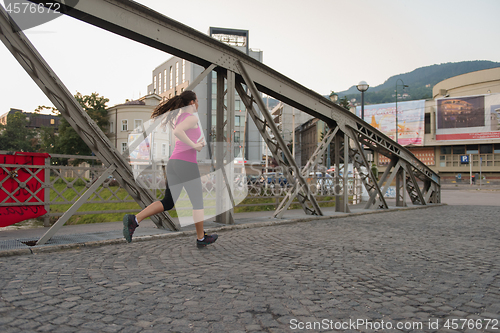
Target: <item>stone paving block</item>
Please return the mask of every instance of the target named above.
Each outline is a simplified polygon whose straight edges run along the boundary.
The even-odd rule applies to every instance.
[[[371,320],[424,320],[461,315],[470,318],[489,316],[494,319],[500,313],[498,288],[500,284],[498,275],[500,256],[495,235],[481,230],[494,230],[498,208],[481,207],[443,206],[409,212],[392,212],[353,216],[347,218],[247,229],[238,229],[221,232],[218,242],[205,251],[199,251],[183,236],[170,241],[155,240],[51,253],[40,253],[35,256],[19,256],[19,262],[13,260],[3,267],[6,278],[0,282],[0,325],[20,330],[20,325],[38,325],[35,329],[56,331],[165,332],[219,332],[242,331],[289,332],[291,319],[310,320],[359,317]],[[49,275],[56,284],[46,282],[39,274]],[[460,221],[465,218],[473,224],[464,228]]]

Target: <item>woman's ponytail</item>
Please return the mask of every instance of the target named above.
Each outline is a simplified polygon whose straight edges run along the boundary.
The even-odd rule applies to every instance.
[[[173,124],[173,120],[174,120],[178,113],[180,108],[187,106],[192,102],[196,100],[196,95],[193,91],[187,90],[188,91],[183,91],[180,95],[176,95],[162,103],[157,106],[152,113],[151,118],[155,118],[167,112],[171,113],[167,116],[167,123]],[[175,111],[177,112],[170,112]]]

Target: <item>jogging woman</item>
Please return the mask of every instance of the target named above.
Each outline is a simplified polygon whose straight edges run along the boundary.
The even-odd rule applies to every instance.
[[[197,247],[203,247],[214,242],[218,239],[217,235],[207,235],[204,231],[203,226],[204,218],[203,193],[200,175],[197,162],[197,152],[201,151],[205,144],[202,140],[198,141],[201,135],[201,130],[198,125],[198,119],[194,114],[198,109],[198,100],[194,91],[185,91],[158,106],[153,112],[151,118],[155,118],[166,114],[166,122],[173,127],[173,133],[176,138],[174,150],[167,164],[167,184],[164,198],[151,204],[136,215],[125,215],[123,219],[123,233],[126,240],[131,243],[134,231],[145,218],[172,209],[184,187],[193,207],[193,219],[195,224],[197,236]]]

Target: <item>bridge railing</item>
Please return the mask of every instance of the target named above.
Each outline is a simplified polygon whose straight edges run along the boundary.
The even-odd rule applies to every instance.
[[[27,185],[27,181],[18,181],[13,178],[16,185],[8,187],[2,186],[1,190],[7,194],[7,198],[15,198],[22,191],[25,195],[21,201],[4,200],[0,203],[0,207],[8,210],[13,214],[23,214],[21,207],[45,207],[47,213],[38,217],[44,220],[44,226],[48,227],[77,201],[107,169],[96,156],[82,156],[53,154],[38,165],[28,165],[0,163],[0,168],[7,177],[24,172],[36,175],[43,172],[45,176],[43,180],[36,178],[40,184],[34,189]],[[236,206],[236,212],[241,211],[264,210],[266,206],[277,207],[288,191],[291,182],[287,180],[281,168],[267,168],[251,167],[247,176],[234,178],[235,185],[246,186],[248,194],[245,200]],[[120,219],[117,215],[140,211],[140,206],[135,201],[113,176],[109,176],[96,190],[79,210],[73,216],[108,214],[117,214],[116,220]],[[334,201],[333,197],[343,191],[342,179],[336,183],[335,176],[323,171],[315,171],[306,176],[308,186],[321,205],[332,205]],[[362,182],[358,176],[354,175],[348,178],[347,187],[351,203],[359,203],[361,199]],[[61,159],[74,159],[87,160],[76,166],[54,164]],[[202,178],[204,193],[210,193],[215,184],[209,180]],[[157,200],[163,198],[165,189],[149,189]],[[42,199],[37,197],[42,189],[47,192]],[[0,155],[13,154],[10,152],[0,151]],[[179,201],[188,201],[189,199],[185,197]],[[78,216],[72,219],[78,220]]]

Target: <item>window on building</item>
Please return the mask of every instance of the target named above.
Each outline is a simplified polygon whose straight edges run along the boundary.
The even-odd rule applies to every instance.
[[[217,108],[217,103],[216,99],[212,99],[212,109],[214,112]]]
[[[441,149],[441,155],[451,154],[451,146],[442,146]]]
[[[235,125],[233,126],[237,127],[241,126],[240,123],[240,116],[235,116]]]
[[[239,131],[235,131],[234,134],[234,142],[240,142],[240,133]]]
[[[480,153],[483,154],[489,154],[493,153],[493,145],[489,144],[482,144],[484,145],[480,145]]]
[[[212,126],[216,126],[217,122],[217,116],[214,114],[212,114]]]
[[[161,155],[164,156],[168,155],[167,154],[167,145],[168,144],[164,143],[162,145]]]
[[[167,91],[167,71],[165,68],[163,78],[163,90],[164,92]]]
[[[134,122],[134,129],[136,129],[142,127],[143,121],[142,119],[135,119]]]
[[[161,71],[158,75],[158,92],[161,93],[162,91],[162,75]]]
[[[169,68],[169,89],[172,89],[173,87],[173,68],[171,65]]]
[[[465,146],[458,145],[460,146],[453,146],[453,154],[465,154],[466,150]]]
[[[477,144],[473,145],[468,145],[466,146],[466,150],[467,154],[477,154],[479,153],[478,146]]]
[[[186,80],[186,74],[185,76],[186,70],[186,62],[184,58],[182,61],[182,82],[183,84]]]
[[[126,120],[122,120],[122,131],[128,131],[128,120],[124,119]]]
[[[235,147],[234,150],[234,156],[237,157],[239,156],[241,151],[241,147]]]
[[[155,94],[157,91],[157,78],[158,77],[154,76],[153,81],[153,90]]]
[[[114,133],[114,122],[111,121],[109,124],[110,128],[109,126],[109,133]]]
[[[151,154],[154,158],[155,157],[157,156],[156,151],[157,153],[157,143],[154,143],[153,146],[153,150]]]
[[[425,118],[424,123],[425,129],[424,133],[426,134],[430,134],[431,132],[431,114],[429,113],[425,113]]]
[[[121,144],[122,146],[122,153],[126,151],[127,149],[127,143],[125,142]]]
[[[175,67],[175,86],[176,88],[179,84],[179,64],[180,63],[176,62]]]
[[[50,124],[53,125],[55,124],[55,119],[50,119]]]
[[[500,153],[500,144],[494,144],[494,153]]]

